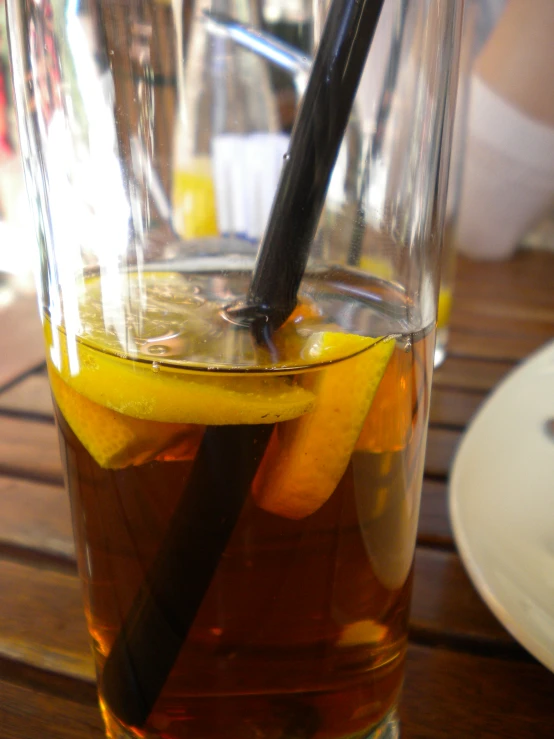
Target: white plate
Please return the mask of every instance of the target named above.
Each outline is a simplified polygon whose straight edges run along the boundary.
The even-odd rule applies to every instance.
[[[509,375],[484,405],[472,422],[457,452],[450,481],[450,513],[454,534],[461,557],[477,589],[495,615],[518,641],[545,666],[554,671],[554,440],[545,434],[545,422],[554,416],[554,341],[535,354]]]

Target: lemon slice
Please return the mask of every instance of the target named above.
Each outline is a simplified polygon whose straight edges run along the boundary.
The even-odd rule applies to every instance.
[[[53,394],[57,404],[66,421],[74,433],[98,464],[104,468],[116,469],[145,463],[154,459],[161,453],[171,447],[177,447],[179,451],[179,458],[195,453],[200,443],[204,427],[140,420],[128,417],[98,404],[84,397],[71,388],[49,362],[49,378]]]
[[[378,387],[395,346],[395,341],[371,339],[349,334],[325,332],[316,336],[309,351],[311,359],[334,360],[342,356],[353,355],[305,378],[307,382],[315,382],[316,404],[312,412],[289,422],[277,425],[253,485],[253,495],[258,505],[266,511],[292,519],[301,519],[313,513],[322,506],[331,495],[343,475]]]
[[[60,348],[58,372],[69,387],[88,399],[106,408],[136,419],[166,423],[212,425],[268,424],[297,417],[311,410],[316,402],[313,392],[294,384],[285,376],[247,375],[224,375],[213,372],[194,372],[153,365],[148,362],[136,362],[103,352],[79,341],[76,345],[79,371],[73,375],[70,370],[66,335],[59,330],[58,339]],[[45,330],[47,345],[52,347],[52,328],[46,321]]]
[[[134,345],[137,324],[145,336],[172,335],[179,329],[182,333],[185,348],[189,345],[201,346],[205,341],[214,309],[204,300],[197,299],[187,280],[177,273],[146,272],[140,275],[133,273],[121,276],[130,300],[121,302],[119,314],[113,307],[98,278],[87,279],[82,285],[79,300],[79,315],[85,337],[72,337],[70,343],[64,330],[53,326],[47,317],[44,323],[45,338],[49,351],[49,368],[53,391],[61,411],[76,435],[98,463],[105,468],[118,468],[155,459],[168,460],[188,458],[195,450],[194,442],[205,425],[261,424],[293,419],[311,410],[315,403],[314,393],[289,376],[267,373],[224,373],[216,371],[194,371],[189,368],[126,356],[119,337],[127,331]],[[226,347],[224,342],[209,348],[216,353]],[[183,431],[192,425],[198,430],[191,436]]]

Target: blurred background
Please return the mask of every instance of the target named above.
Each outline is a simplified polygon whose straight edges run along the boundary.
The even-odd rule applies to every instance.
[[[0,0],[0,306],[7,297],[6,284],[15,281],[21,289],[32,289],[32,261],[34,257],[34,245],[19,150],[19,144],[13,99],[4,0]]]
[[[465,739],[469,736],[512,737],[544,736],[552,722],[553,675],[526,657],[488,611],[463,571],[448,513],[449,477],[455,452],[472,418],[483,408],[495,414],[497,432],[477,435],[478,456],[464,458],[469,482],[457,488],[458,501],[470,500],[458,529],[476,548],[467,549],[484,577],[481,592],[494,593],[495,576],[515,599],[497,602],[497,611],[524,636],[552,643],[552,580],[554,551],[551,495],[552,445],[542,430],[552,428],[552,393],[526,373],[527,394],[518,387],[508,408],[487,402],[508,374],[554,335],[554,0],[466,0],[466,17],[448,205],[443,283],[447,281],[438,322],[448,327],[450,303],[454,305],[447,358],[434,377],[415,576],[412,627],[403,717],[407,736],[432,736]],[[73,546],[44,357],[43,341],[30,274],[36,252],[20,162],[9,71],[4,0],[0,0],[0,390],[0,587],[3,607],[0,622],[0,687],[7,699],[0,701],[0,727],[6,715],[8,735],[29,739],[77,736],[100,737],[99,720],[92,706],[93,667],[81,617],[80,589],[74,575]],[[306,3],[327,0],[247,0],[259,3],[266,28],[300,49],[309,48],[315,30],[304,23]],[[271,84],[279,88],[278,108],[272,122],[276,146],[290,134],[299,93],[289,75],[275,71]],[[146,24],[136,29],[136,53],[140,58],[152,29]],[[183,0],[148,0],[162,14]],[[188,183],[165,171],[165,189],[171,193],[169,177],[174,179],[176,193]],[[542,476],[547,480],[543,505],[534,490]],[[71,0],[22,0],[37,7]],[[535,449],[544,454],[544,463],[528,454]],[[211,227],[208,219],[192,225],[201,230]],[[202,195],[202,174],[199,170],[196,191]],[[175,84],[160,95],[175,93]],[[21,290],[30,295],[12,299]]]
[[[450,295],[455,271],[455,253],[460,252],[475,259],[508,259],[517,249],[534,248],[554,250],[554,86],[550,71],[554,66],[554,46],[551,41],[554,30],[553,2],[549,0],[467,0],[457,111],[456,131],[452,158],[444,272]],[[15,278],[23,288],[30,286],[34,255],[33,238],[21,166],[10,76],[4,0],[0,0],[0,270],[3,284]],[[257,0],[264,29],[303,52],[309,49],[315,30],[308,24],[308,0]],[[275,67],[271,84],[278,89],[277,127],[283,137],[275,139],[275,171],[269,179],[275,182],[297,108],[299,87],[289,73]],[[179,183],[177,174],[173,172],[173,195],[178,195]],[[141,28],[136,40],[139,47],[141,35],[148,39],[148,28]],[[268,192],[265,211],[269,209],[272,193]],[[265,159],[264,177],[271,164]],[[264,230],[261,223],[256,225],[256,233]]]

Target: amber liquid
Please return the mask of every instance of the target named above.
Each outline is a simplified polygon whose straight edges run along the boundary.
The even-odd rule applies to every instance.
[[[332,739],[367,736],[396,703],[401,688],[423,459],[434,336],[432,330],[400,336],[348,467],[331,497],[314,513],[298,521],[263,511],[249,494],[177,660],[144,726],[125,726],[101,695],[103,666],[162,544],[178,503],[185,490],[194,459],[158,461],[117,470],[101,469],[77,439],[57,409],[62,451],[71,499],[79,568],[84,586],[86,613],[95,653],[103,712],[110,737],[152,737],[170,739]]]

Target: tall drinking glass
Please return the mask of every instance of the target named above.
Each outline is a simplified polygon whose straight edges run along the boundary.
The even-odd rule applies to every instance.
[[[294,310],[275,332],[252,332],[235,307],[246,296],[281,170],[298,165],[289,153],[288,118],[304,91],[325,11],[302,5],[296,34],[290,2],[257,3],[252,0],[8,0],[10,38],[22,149],[40,256],[39,290],[48,366],[71,505],[85,609],[97,669],[100,703],[108,737],[134,739],[283,739],[399,736],[396,712],[402,680],[434,350],[440,254],[461,7],[455,0],[386,0],[335,167]],[[328,118],[315,122],[314,138],[326,137]],[[289,275],[289,265],[284,259],[274,279]],[[289,43],[274,35],[286,26]]]

